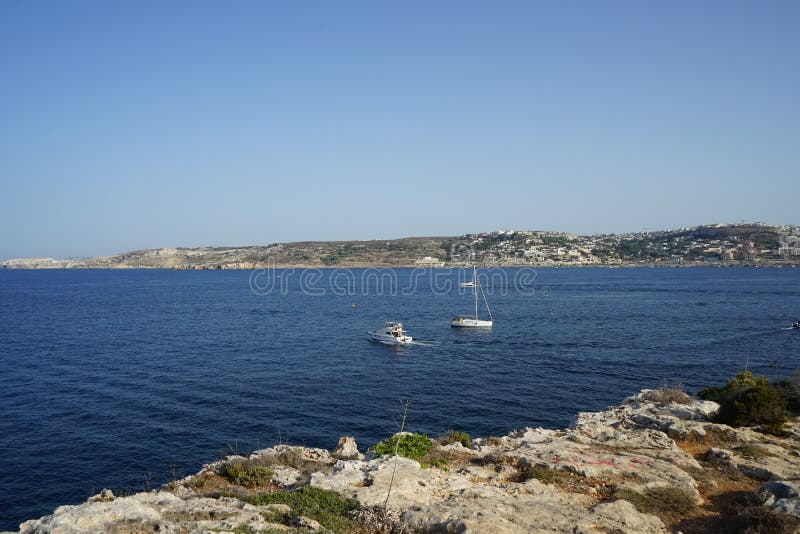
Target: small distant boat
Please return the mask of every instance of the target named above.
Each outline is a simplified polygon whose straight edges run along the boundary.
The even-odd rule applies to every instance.
[[[412,343],[413,338],[406,334],[401,323],[392,321],[393,322],[386,322],[384,327],[380,329],[372,330],[368,332],[368,340],[390,345],[403,345]]]
[[[451,322],[451,327],[460,328],[492,328],[493,324],[493,319],[491,311],[489,307],[488,302],[482,288],[478,282],[476,269],[473,265],[473,276],[472,281],[459,284],[463,287],[472,287],[473,289],[475,312],[474,318],[461,316],[454,318]],[[489,319],[480,319],[478,312],[478,292],[480,291],[488,313]]]
[[[792,324],[792,328],[796,329],[800,329],[800,321],[798,321]]]

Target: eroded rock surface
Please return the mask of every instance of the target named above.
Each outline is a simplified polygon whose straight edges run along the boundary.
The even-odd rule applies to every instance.
[[[270,531],[312,532],[325,530],[317,519],[293,512],[285,503],[259,507],[244,501],[263,492],[294,491],[305,486],[333,491],[344,497],[356,499],[362,507],[350,517],[365,521],[364,531],[395,533],[404,531],[477,533],[600,532],[660,533],[675,529],[679,517],[648,508],[644,497],[660,490],[683,498],[695,521],[716,513],[706,493],[730,482],[732,472],[749,482],[751,492],[765,482],[755,497],[768,509],[800,517],[800,442],[796,422],[789,423],[790,438],[777,438],[746,429],[735,429],[708,421],[718,407],[715,403],[690,399],[682,404],[649,402],[645,391],[601,412],[580,412],[571,427],[563,430],[525,428],[497,438],[475,439],[470,449],[456,443],[438,447],[419,461],[360,453],[353,437],[341,438],[333,454],[325,450],[282,445],[209,464],[198,473],[162,490],[119,498],[107,491],[78,506],[62,506],[48,516],[21,524],[20,533],[145,532],[164,533]],[[268,481],[245,487],[233,484],[224,467],[232,462],[269,469]],[[707,475],[711,469],[723,474],[716,478]]]

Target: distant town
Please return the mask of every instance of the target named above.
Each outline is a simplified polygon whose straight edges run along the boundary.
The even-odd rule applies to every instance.
[[[507,230],[463,236],[453,243],[451,252],[447,256],[448,262],[473,262],[503,265],[525,264],[530,265],[607,265],[650,264],[680,265],[685,264],[735,264],[759,265],[800,263],[800,226],[776,226],[754,223],[750,224],[719,224],[677,229],[634,233],[581,236],[564,233]]]
[[[158,248],[100,257],[69,259],[35,258],[0,261],[0,268],[156,268],[212,270],[221,269],[249,269],[279,267],[384,267],[400,266],[437,267],[473,265],[495,266],[800,266],[800,226],[790,225],[777,226],[760,223],[716,224],[685,228],[622,234],[580,235],[551,231],[503,230],[451,237],[415,237],[387,240],[275,243],[263,246],[175,248]]]

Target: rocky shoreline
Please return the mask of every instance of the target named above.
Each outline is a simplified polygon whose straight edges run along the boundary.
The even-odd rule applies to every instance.
[[[226,532],[242,534],[285,532],[454,532],[465,533],[606,532],[641,533],[686,532],[800,532],[800,421],[793,419],[786,425],[787,437],[777,437],[746,428],[734,428],[708,421],[719,405],[694,398],[661,397],[658,390],[645,390],[602,412],[580,412],[568,429],[525,428],[502,436],[473,440],[468,448],[458,442],[436,444],[418,461],[394,455],[376,456],[374,451],[360,452],[353,438],[342,438],[335,451],[283,445],[257,451],[247,457],[233,456],[204,466],[200,472],[153,491],[118,497],[107,490],[79,505],[60,506],[51,515],[21,523],[19,533],[163,533]]]

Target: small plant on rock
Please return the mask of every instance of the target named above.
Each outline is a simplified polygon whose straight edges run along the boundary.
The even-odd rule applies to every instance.
[[[274,474],[272,470],[265,466],[251,465],[244,464],[238,460],[225,466],[225,472],[228,478],[235,484],[248,487],[253,487],[264,486],[270,483],[271,479]]]
[[[641,398],[644,400],[657,403],[674,403],[687,405],[691,405],[693,401],[690,396],[681,389],[676,387],[665,387],[667,386],[654,389],[642,394]]]
[[[336,533],[349,533],[355,530],[356,522],[348,516],[351,512],[359,508],[359,504],[356,500],[344,498],[335,492],[310,486],[305,486],[295,491],[281,491],[273,493],[265,493],[251,497],[246,500],[251,504],[262,506],[273,504],[286,504],[291,508],[291,512],[283,517],[284,523],[288,525],[300,516],[311,518],[318,522],[327,529]],[[270,521],[276,517],[270,517]]]
[[[443,436],[439,439],[440,445],[448,445],[454,443],[460,443],[463,447],[467,448],[471,448],[471,440],[469,434],[465,432],[461,432],[451,429]]]
[[[397,455],[417,461],[431,450],[433,444],[431,440],[427,435],[414,433],[412,434],[397,434],[378,443],[373,448],[377,456],[394,455],[397,448]]]
[[[667,487],[660,487],[656,488],[649,488],[641,492],[630,489],[618,489],[613,493],[612,498],[617,499],[623,499],[634,505],[640,512],[655,515],[662,518],[683,516],[694,509],[696,505],[693,497],[685,491],[677,488]]]
[[[552,484],[557,482],[560,478],[560,473],[557,471],[543,465],[533,464],[525,464],[519,468],[518,474],[515,478],[515,481],[522,483],[531,479],[535,479],[547,484]]]
[[[742,456],[757,458],[770,457],[777,456],[763,447],[756,445],[748,444],[746,445],[739,446],[732,449]]]

